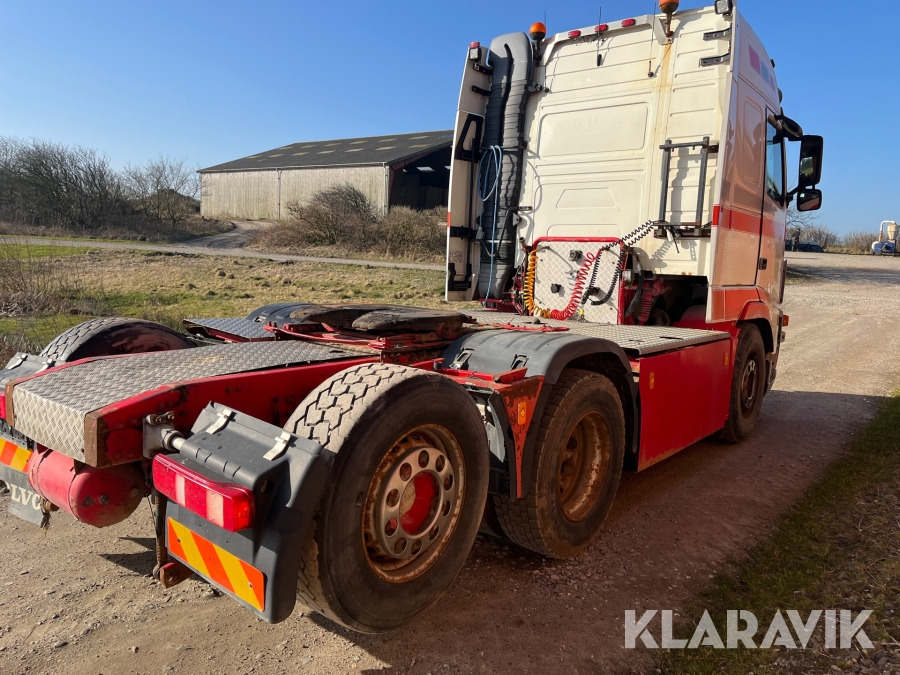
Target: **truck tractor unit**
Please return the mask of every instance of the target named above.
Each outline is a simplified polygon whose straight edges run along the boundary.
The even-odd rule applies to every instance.
[[[153,574],[166,588],[197,574],[269,623],[283,620],[301,604],[351,629],[370,633],[397,628],[435,601],[459,572],[481,528],[545,556],[567,559],[587,549],[610,509],[623,470],[640,471],[713,434],[735,443],[751,434],[774,378],[787,320],[782,311],[786,206],[795,198],[800,211],[819,208],[823,142],[783,114],[773,63],[732,0],[717,0],[712,7],[678,12],[678,2],[662,2],[658,15],[638,16],[550,35],[543,24],[466,48],[452,151],[447,239],[446,299],[471,302],[461,311],[386,305],[285,303],[262,307],[241,319],[185,319],[185,334],[145,320],[96,318],[58,335],[39,355],[17,354],[0,373],[0,478],[11,487],[11,513],[46,528],[61,511],[97,528],[124,521],[146,497],[154,513],[157,559]],[[799,142],[798,187],[788,190],[784,145]]]

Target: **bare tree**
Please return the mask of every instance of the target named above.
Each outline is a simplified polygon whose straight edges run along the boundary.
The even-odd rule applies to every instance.
[[[174,160],[161,155],[141,166],[127,166],[123,172],[129,198],[136,209],[156,221],[166,221],[175,224],[183,220],[196,210],[196,205],[200,190],[200,181],[196,171],[186,166],[185,160]]]
[[[839,235],[826,226],[820,225],[815,225],[805,229],[807,240],[817,242],[826,250],[838,243],[840,239]]]
[[[39,140],[25,142],[12,141],[5,143],[3,162],[7,186],[3,189],[4,196],[14,201],[13,207],[18,218],[30,224],[59,226],[63,228],[84,230],[102,226],[122,212],[122,189],[120,177],[111,167],[108,157],[93,150],[79,146],[71,146]]]
[[[826,249],[837,244],[840,238],[835,232],[828,227],[817,223],[819,215],[815,210],[802,212],[796,209],[796,203],[792,202],[789,206],[786,219],[787,227],[787,237],[789,241],[788,247],[792,246],[791,242],[808,241],[816,242]]]

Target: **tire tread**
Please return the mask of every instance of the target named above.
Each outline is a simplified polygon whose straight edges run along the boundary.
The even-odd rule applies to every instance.
[[[353,427],[366,409],[366,398],[370,391],[376,394],[383,383],[394,383],[421,375],[422,371],[389,364],[367,364],[347,370],[338,377],[326,381],[310,393],[288,420],[284,428],[301,437],[316,441],[326,447],[330,438],[342,436]],[[302,602],[312,609],[338,623],[346,623],[330,609],[327,595],[321,582],[318,557],[318,548],[314,536],[308,536],[301,551],[298,573],[298,594]]]
[[[507,537],[518,545],[548,557],[559,557],[547,541],[541,531],[535,492],[530,490],[524,498],[518,499],[493,494],[494,505],[498,519]],[[541,419],[538,431],[538,440],[542,439],[548,432],[551,422],[561,410],[566,398],[582,381],[586,371],[567,369],[561,375],[555,387]],[[619,395],[611,381],[604,376],[600,375],[603,379],[603,388],[618,400]],[[624,430],[624,415],[620,403],[619,407],[620,423]]]

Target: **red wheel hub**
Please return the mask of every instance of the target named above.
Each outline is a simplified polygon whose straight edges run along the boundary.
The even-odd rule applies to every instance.
[[[400,524],[404,531],[411,534],[419,534],[430,521],[437,507],[436,500],[438,490],[435,478],[431,473],[423,472],[416,475],[405,489],[401,501],[401,510]],[[405,502],[410,502],[404,510]]]
[[[464,475],[459,471],[462,464],[461,451],[453,435],[441,427],[430,426],[416,429],[402,438],[387,452],[377,468],[367,494],[364,510],[363,539],[370,567],[380,576],[394,582],[401,582],[420,574],[437,558],[455,528],[461,506]]]

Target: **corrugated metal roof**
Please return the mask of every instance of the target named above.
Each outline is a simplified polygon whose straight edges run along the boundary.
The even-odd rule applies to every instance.
[[[203,169],[199,172],[236,171],[296,168],[349,166],[394,164],[410,158],[418,157],[451,145],[453,134],[452,130],[404,134],[296,143]]]

